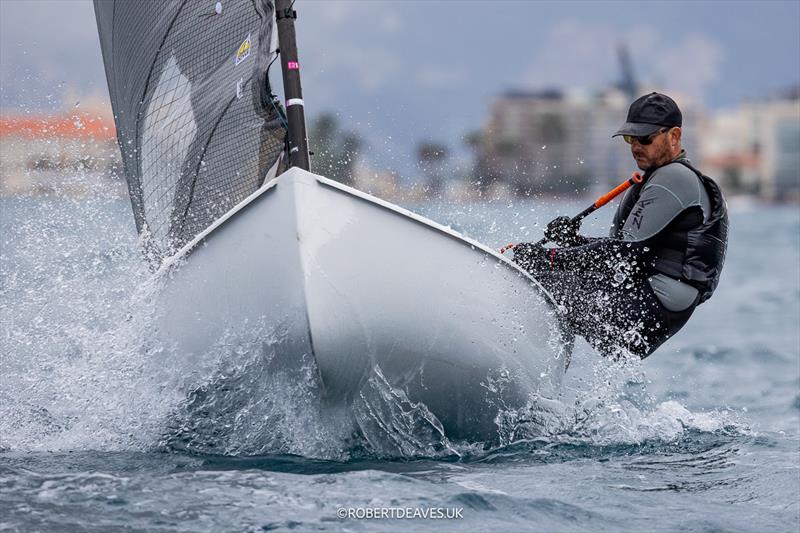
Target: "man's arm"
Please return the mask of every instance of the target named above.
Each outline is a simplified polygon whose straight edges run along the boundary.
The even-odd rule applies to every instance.
[[[644,254],[646,247],[645,243],[635,242],[626,242],[612,238],[594,238],[589,243],[577,246],[561,248],[546,248],[528,243],[517,245],[514,249],[514,261],[523,268],[531,272],[553,271],[596,272],[613,272],[623,262],[630,264],[637,263]]]
[[[553,270],[602,271],[623,261],[638,262],[644,253],[648,241],[661,231],[684,210],[693,206],[700,206],[700,190],[702,186],[694,173],[678,163],[659,168],[647,182],[619,233],[615,230],[620,225],[622,213],[617,209],[609,238],[590,239],[582,238],[572,246],[552,249],[536,248],[529,245],[525,248],[515,248],[515,261],[530,271]],[[638,246],[630,246],[634,242]]]

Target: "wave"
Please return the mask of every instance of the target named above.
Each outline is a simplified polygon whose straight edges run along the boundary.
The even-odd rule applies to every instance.
[[[283,360],[286,324],[246,324],[227,332],[205,354],[183,354],[157,339],[152,296],[158,289],[122,212],[125,204],[100,199],[79,203],[61,200],[20,202],[10,206],[10,218],[21,222],[7,228],[9,237],[0,268],[3,335],[0,339],[3,380],[0,392],[0,451],[161,451],[222,456],[250,456],[284,454],[331,460],[417,458],[481,460],[533,442],[532,452],[567,446],[597,448],[677,442],[699,433],[725,436],[749,430],[727,412],[694,413],[675,400],[658,403],[647,393],[643,369],[638,360],[602,361],[587,353],[581,357],[595,362],[584,376],[571,368],[571,383],[562,392],[534,395],[523,409],[499,409],[496,438],[486,442],[453,441],[429,408],[390,383],[379,366],[374,367],[348,405],[328,405],[311,356],[292,361]],[[724,358],[724,351],[701,357]],[[486,376],[487,387],[493,386],[493,376]]]

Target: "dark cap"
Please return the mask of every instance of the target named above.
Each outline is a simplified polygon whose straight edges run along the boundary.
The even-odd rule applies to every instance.
[[[621,135],[644,136],[650,135],[663,127],[680,127],[682,123],[682,114],[674,100],[663,94],[653,92],[639,98],[630,105],[626,122],[612,137]]]

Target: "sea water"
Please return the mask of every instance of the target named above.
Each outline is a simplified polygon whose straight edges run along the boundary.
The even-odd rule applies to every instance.
[[[308,530],[395,531],[401,529],[579,531],[797,531],[800,517],[800,219],[797,207],[744,204],[731,205],[731,240],[723,278],[714,299],[700,307],[686,327],[646,361],[607,362],[578,342],[560,399],[533,399],[529,409],[500,416],[496,443],[453,442],[431,429],[424,406],[397,411],[407,400],[375,376],[374,393],[382,407],[372,425],[379,429],[367,439],[341,430],[341,425],[317,412],[313,362],[288,375],[274,375],[262,364],[281,331],[256,327],[213,346],[217,366],[189,368],[150,336],[151,273],[140,252],[127,200],[99,196],[78,199],[54,195],[0,199],[0,531],[221,531]],[[435,203],[410,207],[494,247],[541,236],[541,226],[554,216],[578,211],[580,202],[529,199],[467,204]],[[588,219],[583,228],[594,235],[605,231],[611,209]]]

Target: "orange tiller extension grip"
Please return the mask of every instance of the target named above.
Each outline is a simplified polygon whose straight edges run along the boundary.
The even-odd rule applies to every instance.
[[[643,177],[638,173],[634,173],[632,177],[620,184],[612,190],[598,198],[593,205],[594,209],[600,208],[612,200],[620,194],[636,183],[640,183],[643,181]]]

